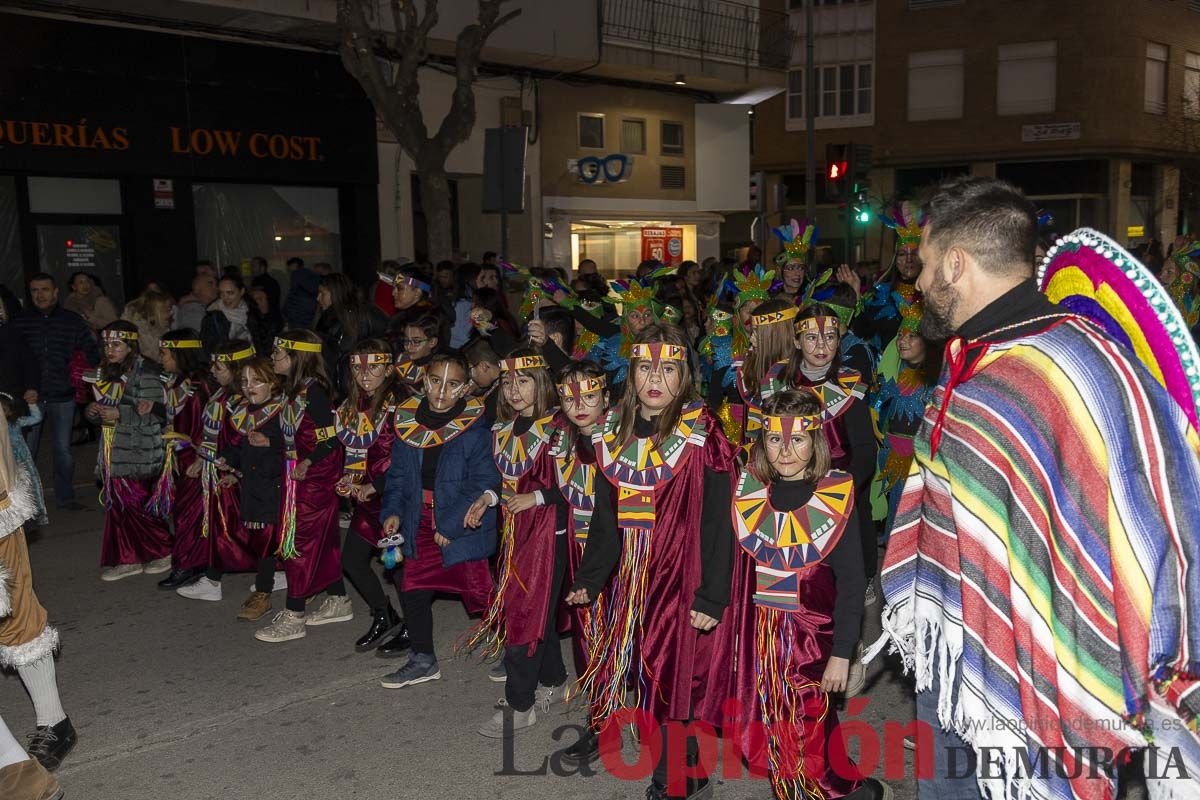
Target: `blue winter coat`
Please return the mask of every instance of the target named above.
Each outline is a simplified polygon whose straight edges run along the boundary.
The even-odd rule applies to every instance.
[[[437,466],[434,504],[437,532],[451,541],[442,551],[443,566],[449,567],[462,562],[487,558],[497,551],[497,513],[495,507],[486,510],[479,529],[468,529],[462,524],[470,505],[488,489],[496,490],[500,483],[500,476],[492,456],[490,431],[482,419],[444,445]],[[400,517],[400,530],[405,539],[401,549],[406,557],[415,557],[415,544],[422,508],[421,470],[425,451],[397,441],[393,447],[382,501],[381,522],[392,516]]]

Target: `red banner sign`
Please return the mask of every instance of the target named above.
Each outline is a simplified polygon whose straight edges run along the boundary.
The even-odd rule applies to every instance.
[[[642,260],[652,259],[657,260],[668,266],[677,266],[683,261],[683,229],[678,226],[668,228],[641,228],[642,254]]]

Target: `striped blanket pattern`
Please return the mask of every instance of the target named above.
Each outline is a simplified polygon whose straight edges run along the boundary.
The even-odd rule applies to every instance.
[[[1118,345],[1084,321],[1073,317],[1045,332],[990,346],[974,376],[953,390],[937,454],[931,457],[930,435],[944,396],[945,371],[915,442],[916,455],[902,497],[881,577],[886,600],[883,625],[921,692],[937,685],[939,722],[975,747],[1000,747],[1001,776],[978,776],[984,798],[1112,800],[1116,781],[1091,778],[1106,758],[1085,748],[1155,747],[1161,754],[1174,749],[1190,780],[1168,771],[1168,780],[1147,782],[1152,797],[1200,797],[1200,742],[1195,735],[1200,637],[1200,439],[1162,387]]]

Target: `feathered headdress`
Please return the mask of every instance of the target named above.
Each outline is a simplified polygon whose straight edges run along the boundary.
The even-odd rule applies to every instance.
[[[626,316],[631,310],[638,309],[652,310],[651,306],[654,296],[654,289],[648,280],[632,278],[609,281],[610,291],[616,296],[616,302],[621,304],[622,316]]]
[[[897,233],[899,247],[910,250],[916,250],[920,243],[921,237],[921,231],[925,218],[923,210],[918,206],[908,201],[903,201],[894,206],[890,215],[881,215],[880,219],[883,224]]]
[[[760,264],[751,269],[745,269],[741,271],[735,271],[733,279],[736,295],[735,301],[737,306],[741,306],[748,302],[760,303],[770,299],[772,292],[778,288],[779,283],[775,281],[775,271],[766,269]]]
[[[1037,209],[1037,223],[1039,230],[1044,231],[1054,225],[1055,219],[1052,213],[1044,209]]]
[[[818,230],[817,225],[806,220],[802,223],[793,218],[790,224],[771,229],[773,233],[780,239],[784,250],[777,259],[777,263],[807,263],[811,258],[812,250],[818,238]]]
[[[918,296],[912,303],[908,304],[902,305],[900,309],[901,321],[899,328],[900,331],[918,332],[920,323],[924,310],[924,305],[923,298]]]

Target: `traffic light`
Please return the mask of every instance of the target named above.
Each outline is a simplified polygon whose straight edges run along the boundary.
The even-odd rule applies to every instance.
[[[765,172],[761,171],[751,172],[749,185],[750,197],[750,209],[755,212],[762,213],[766,212]]]
[[[854,221],[865,224],[871,222],[871,210],[868,192],[869,184],[863,183],[855,184],[855,197],[852,209]]]
[[[849,166],[847,154],[847,144],[826,144],[826,199],[835,202],[843,200],[845,196]]]

